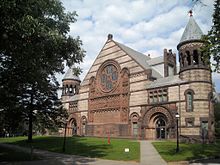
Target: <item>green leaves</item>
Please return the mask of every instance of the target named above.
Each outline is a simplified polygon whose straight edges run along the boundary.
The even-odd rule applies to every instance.
[[[212,64],[213,68],[213,71],[216,72],[220,73],[220,1],[218,0],[216,0],[214,4],[213,22],[213,25],[211,29],[208,33],[209,34],[203,37],[205,45],[202,49],[203,54],[204,54],[206,59],[210,59],[212,56],[213,60]]]
[[[19,109],[26,117],[29,110],[37,110],[35,120],[46,122],[46,119],[51,119],[50,127],[55,124],[58,117],[64,117],[65,112],[59,108],[61,104],[57,96],[57,90],[59,85],[55,77],[55,73],[62,73],[64,69],[63,63],[66,62],[69,67],[73,64],[82,62],[86,52],[82,48],[82,42],[79,37],[74,38],[74,37],[67,35],[70,29],[69,25],[76,21],[77,12],[70,13],[66,13],[62,4],[59,0],[24,0],[20,1],[14,0],[9,1],[3,0],[0,3],[0,73],[0,109],[8,110],[9,114],[11,109]],[[5,100],[10,100],[10,106]]]

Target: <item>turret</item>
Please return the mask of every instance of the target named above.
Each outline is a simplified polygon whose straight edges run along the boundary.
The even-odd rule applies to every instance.
[[[76,75],[74,71],[75,67],[74,64],[73,66],[69,68],[64,77],[62,80],[63,84],[62,91],[62,100],[64,100],[68,98],[70,96],[71,96],[75,95],[79,93],[79,89],[80,83],[81,82],[79,77]]]
[[[203,70],[203,71],[201,74],[205,73],[206,74],[210,74],[210,69],[209,65],[204,62],[203,57],[203,56],[200,50],[204,43],[201,39],[203,34],[202,30],[200,28],[194,19],[192,15],[192,11],[190,11],[190,18],[188,23],[181,38],[180,42],[177,46],[177,48],[179,52],[180,72],[180,78],[186,80],[196,80],[195,77],[191,77],[192,70]],[[208,80],[209,81],[211,81],[210,76]],[[205,72],[204,70],[208,70],[206,71]]]

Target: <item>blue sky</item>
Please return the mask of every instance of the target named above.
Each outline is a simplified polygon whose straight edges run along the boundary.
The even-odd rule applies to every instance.
[[[180,40],[181,36],[189,18],[188,11],[193,8],[193,15],[205,35],[212,25],[213,0],[202,0],[204,4],[200,4],[194,5],[191,0],[61,0],[67,11],[76,11],[78,15],[76,23],[70,25],[70,33],[73,37],[80,36],[83,43],[83,47],[86,51],[86,56],[83,63],[79,65],[83,69],[83,73],[80,77],[82,80],[106,41],[109,33],[113,34],[115,40],[124,44],[136,50],[145,54],[149,54],[153,57],[161,56],[164,48],[171,49],[177,54],[178,54],[176,47]],[[216,86],[216,90],[220,93],[220,74],[214,74],[213,77]],[[58,75],[58,79],[61,80],[62,75]]]

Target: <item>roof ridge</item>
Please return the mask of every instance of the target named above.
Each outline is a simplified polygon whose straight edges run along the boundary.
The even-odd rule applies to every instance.
[[[116,44],[124,51],[133,59],[144,69],[151,69],[152,71],[152,75],[156,77],[156,78],[163,77],[162,75],[153,68],[150,65],[147,61],[151,59],[150,57],[133,49],[118,42],[114,41],[115,43]]]

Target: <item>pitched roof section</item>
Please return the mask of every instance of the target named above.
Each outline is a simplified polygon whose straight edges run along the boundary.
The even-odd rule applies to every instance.
[[[146,88],[148,89],[155,88],[168,85],[176,84],[186,82],[184,81],[179,78],[179,75],[173,75],[175,76],[170,76],[161,78],[154,81]]]
[[[158,57],[152,58],[151,59],[147,61],[150,66],[152,66],[164,63],[164,57],[162,56]]]
[[[202,30],[200,28],[194,19],[193,16],[192,17],[191,15],[188,23],[181,38],[180,43],[186,41],[190,40],[194,40],[201,39],[201,38],[203,34]]]
[[[75,65],[72,65],[67,71],[63,79],[64,80],[75,80],[80,81],[80,78],[79,77],[75,75],[74,71]]]
[[[148,62],[151,58],[148,56],[146,56],[146,55],[136,51],[122,44],[115,41],[114,41],[117,45],[131,57],[139,63],[143,68],[148,69],[152,69],[152,76],[156,78],[160,78],[163,76],[161,75],[148,64]]]

